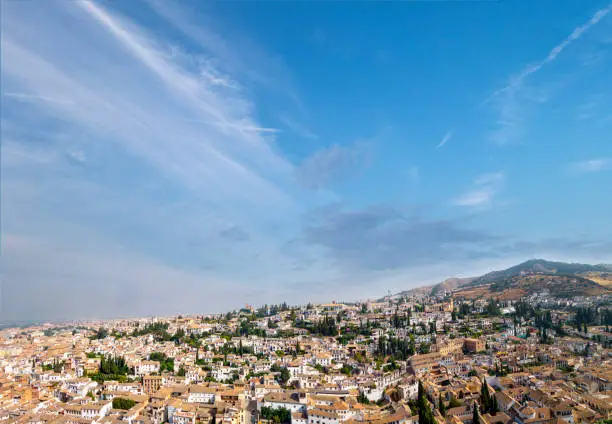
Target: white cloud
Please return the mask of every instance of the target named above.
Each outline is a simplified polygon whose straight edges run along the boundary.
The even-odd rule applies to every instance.
[[[178,312],[181,300],[193,310],[199,301],[204,312],[245,300],[236,294],[255,282],[263,294],[293,267],[295,259],[278,249],[292,231],[308,197],[292,179],[294,167],[274,149],[274,138],[279,131],[257,121],[255,106],[239,75],[231,74],[207,51],[177,49],[178,42],[147,31],[134,21],[91,2],[50,1],[39,4],[15,2],[3,6],[2,120],[3,232],[12,234],[12,239],[31,240],[25,247],[12,242],[3,246],[4,301],[11,304],[11,318],[31,318],[51,286],[74,288],[72,302],[83,304],[108,284],[120,284],[135,298],[147,298],[147,279],[168,291],[174,280],[182,288],[175,302],[162,295],[149,299],[148,311],[154,313],[173,303]],[[71,309],[66,303],[50,302],[39,312],[50,318]],[[104,315],[122,314],[131,306],[108,303]],[[228,228],[241,228],[240,246],[222,231]],[[41,295],[33,301],[21,292],[19,286],[28,287]],[[27,266],[39,263],[46,249],[45,268],[36,273]],[[286,280],[314,277],[315,270],[308,269]],[[74,316],[83,316],[88,310],[75,308]],[[58,250],[71,252],[76,258],[58,254]],[[209,294],[215,303],[201,301]],[[143,313],[144,305],[132,313]],[[205,273],[209,268],[216,278]]]
[[[452,130],[447,131],[447,132],[441,140],[436,146],[436,148],[440,148],[444,146],[452,137],[454,133],[454,130],[450,129]]]
[[[577,162],[571,165],[571,169],[577,172],[589,173],[602,171],[612,169],[612,158],[596,158],[598,159],[593,159]]]
[[[510,78],[509,84],[493,93],[492,98],[506,91],[513,91],[520,87],[525,79],[538,71],[544,66],[554,61],[562,51],[568,47],[573,42],[577,40],[587,31],[602,20],[606,15],[612,11],[612,3],[610,5],[596,12],[587,23],[574,29],[574,31],[564,40],[559,44],[552,48],[548,55],[543,59],[526,67],[518,74]]]
[[[219,87],[198,76],[198,69],[189,69],[167,59],[159,42],[125,19],[116,17],[90,2],[58,3],[66,7],[81,7],[107,31],[93,30],[89,36],[103,45],[98,54],[109,61],[106,65],[94,62],[86,69],[78,69],[56,50],[39,52],[42,37],[55,37],[62,45],[65,40],[53,35],[51,27],[39,26],[39,33],[28,33],[26,37],[8,27],[3,35],[3,72],[13,84],[28,89],[28,95],[46,98],[63,98],[63,103],[36,103],[43,113],[65,119],[107,136],[111,135],[121,148],[139,156],[163,172],[196,189],[202,189],[213,185],[224,188],[226,195],[241,197],[248,193],[256,195],[259,202],[267,200],[286,203],[288,199],[272,180],[292,170],[291,165],[272,151],[268,141],[256,129],[262,129],[251,116],[253,107],[249,100],[233,89],[218,91]],[[88,48],[84,39],[82,45],[75,41],[66,43],[74,50],[85,53]],[[117,75],[112,62],[130,69],[129,73]],[[80,33],[82,23],[75,20],[70,22]],[[161,87],[152,75],[156,76],[166,85]],[[121,46],[113,45],[109,35],[119,42]],[[11,5],[5,13],[10,15],[12,7],[24,7]],[[146,68],[136,67],[139,62]],[[86,31],[82,38],[88,39]]]
[[[474,181],[470,189],[453,200],[452,203],[457,206],[470,207],[486,207],[492,205],[494,197],[502,188],[505,178],[504,174],[500,172],[492,173],[483,174]]]
[[[24,93],[3,93],[3,97],[11,98],[27,102],[36,102],[36,101],[61,104],[70,104],[71,101],[60,98],[56,98],[52,97],[35,95]]]
[[[526,93],[524,87],[525,80],[556,59],[563,51],[592,27],[599,23],[602,19],[612,11],[612,4],[597,11],[585,24],[575,28],[567,38],[551,49],[545,58],[522,69],[518,74],[511,76],[507,84],[493,93],[485,103],[494,103],[498,110],[499,116],[496,123],[499,127],[493,134],[493,139],[497,144],[504,144],[515,139],[520,135],[524,120],[523,106],[525,101],[538,102],[546,101],[542,96],[534,96],[530,93]]]

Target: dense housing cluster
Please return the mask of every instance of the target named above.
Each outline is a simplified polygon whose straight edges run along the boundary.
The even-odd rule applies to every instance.
[[[435,290],[386,297],[376,301],[293,306],[286,304],[244,308],[221,315],[184,316],[74,323],[5,329],[0,334],[0,422],[32,424],[162,423],[183,424],[207,423],[244,424],[262,423],[287,424],[512,424],[580,424],[610,419],[612,414],[611,316],[609,295],[570,299],[548,298],[540,294],[515,300],[502,300],[489,296],[470,299],[450,291]]]

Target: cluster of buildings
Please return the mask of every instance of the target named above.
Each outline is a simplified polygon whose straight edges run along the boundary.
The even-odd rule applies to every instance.
[[[612,357],[607,326],[592,325],[586,334],[573,329],[571,307],[555,305],[551,315],[555,321],[554,328],[538,328],[534,317],[517,316],[513,304],[499,305],[494,314],[487,313],[491,300],[455,301],[452,294],[387,297],[379,301],[356,304],[336,303],[295,307],[280,305],[256,309],[248,307],[223,315],[156,318],[48,325],[19,329],[6,329],[0,332],[0,423],[47,424],[221,424],[359,424],[418,424],[420,390],[439,424],[570,424],[591,423],[612,418]],[[497,407],[484,408],[483,392],[489,393]]]

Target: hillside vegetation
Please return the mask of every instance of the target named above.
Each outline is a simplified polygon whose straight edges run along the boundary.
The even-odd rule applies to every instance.
[[[530,294],[547,292],[556,297],[593,296],[611,293],[612,285],[612,265],[594,265],[548,261],[541,259],[533,259],[503,270],[495,271],[474,278],[458,278],[448,279],[432,288],[433,295],[442,290],[454,290],[457,296],[469,298],[488,297],[494,297],[507,300],[517,299]]]

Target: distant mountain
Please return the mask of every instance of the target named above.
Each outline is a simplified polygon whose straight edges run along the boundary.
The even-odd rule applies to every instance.
[[[576,263],[570,263],[549,261],[542,259],[532,259],[504,270],[491,272],[479,277],[475,278],[468,283],[470,285],[476,285],[495,282],[501,278],[512,277],[529,274],[534,274],[538,273],[556,275],[579,275],[585,273],[591,273],[612,272],[612,267],[605,265],[592,265]]]
[[[442,291],[455,290],[457,295],[473,298],[483,296],[487,297],[492,296],[509,299],[514,299],[537,292],[547,291],[557,297],[588,296],[612,293],[612,266],[603,264],[595,265],[547,261],[543,259],[533,259],[503,270],[490,272],[479,277],[467,278],[451,278],[433,287],[432,294]]]
[[[455,277],[453,278],[449,278],[440,283],[437,284],[432,287],[431,294],[434,295],[441,292],[450,291],[468,284],[472,282],[476,277],[472,277],[464,278]]]

